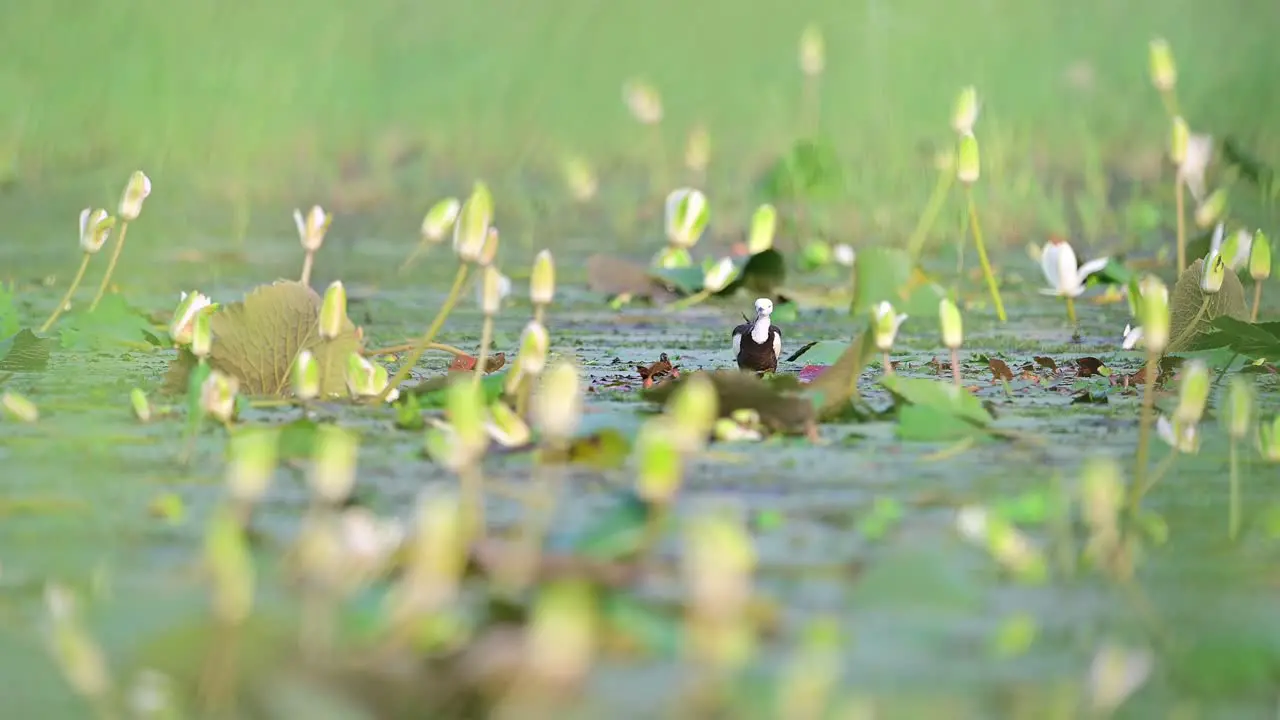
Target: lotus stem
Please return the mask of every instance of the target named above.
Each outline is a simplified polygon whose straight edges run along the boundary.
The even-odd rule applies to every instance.
[[[670,307],[671,310],[682,310],[704,301],[712,295],[712,291],[704,288],[696,293],[687,297],[672,303]]]
[[[1186,266],[1186,238],[1185,209],[1184,189],[1182,180],[1180,176],[1175,176],[1175,193],[1177,260],[1177,268],[1179,276]]]
[[[371,357],[396,354],[407,352],[415,348],[417,343],[404,343],[404,344],[371,350],[363,350],[362,354],[367,357]],[[441,343],[430,342],[426,344],[424,350],[436,350],[448,353],[455,356],[470,356],[466,352],[454,346]]]
[[[1146,363],[1144,373],[1145,386],[1141,409],[1138,444],[1136,452],[1134,479],[1131,489],[1129,501],[1130,511],[1136,511],[1146,489],[1146,474],[1149,452],[1151,429],[1154,422],[1154,410],[1155,384],[1158,371],[1158,360],[1155,350],[1148,345]]]
[[[939,172],[937,182],[909,240],[908,247],[909,254],[913,261],[917,261],[933,225],[947,197],[954,178],[954,172],[947,170]]]
[[[962,381],[959,357],[959,352],[958,348],[951,348],[951,365],[953,376],[953,380],[957,388],[962,388]]]
[[[72,282],[67,291],[50,316],[43,324],[40,328],[40,333],[43,334],[51,327],[61,314],[70,301],[74,293],[82,281],[88,265],[92,256],[90,253],[83,253],[82,261]]]
[[[1173,89],[1161,90],[1161,99],[1170,118],[1172,118],[1180,116],[1179,104],[1177,98],[1176,93]]]
[[[432,342],[450,313],[455,303],[468,274],[470,267],[469,263],[462,263],[459,267],[452,286],[446,299],[429,328],[414,346],[408,357],[382,390],[377,397],[377,402],[384,403],[391,390],[398,387],[409,375],[423,353]]]
[[[542,547],[553,517],[554,506],[560,483],[560,476],[557,469],[549,467],[543,457],[550,449],[560,453],[567,449],[563,444],[558,443],[553,447],[544,444],[539,450],[539,458],[535,464],[533,472],[534,486],[527,495],[528,515],[519,535],[517,543],[505,569],[504,591],[517,595],[533,582],[540,564]]]
[[[1257,323],[1262,292],[1263,280],[1255,280],[1254,296],[1250,322]]]
[[[309,285],[314,259],[314,251],[307,250],[304,257],[304,262],[299,283],[305,285]]]
[[[545,316],[545,305],[541,304],[536,304],[534,310],[534,321],[541,325],[545,326],[544,318]]]
[[[481,380],[485,374],[485,370],[488,357],[489,346],[491,342],[493,329],[493,317],[490,315],[485,315],[482,326],[482,333],[480,347],[478,354],[473,381],[473,386],[479,388]]]
[[[806,75],[804,85],[804,101],[805,129],[812,135],[819,133],[821,108],[819,77],[815,75]]]
[[[1208,308],[1210,301],[1210,296],[1205,295],[1201,305],[1190,324],[1184,329],[1182,333],[1170,343],[1170,347],[1181,349],[1184,341],[1193,336],[1200,321],[1204,316]]]
[[[889,351],[883,351],[883,374],[887,376],[895,375],[894,374],[893,364],[891,360]]]
[[[106,270],[96,295],[88,310],[92,312],[98,305],[105,293],[115,269],[125,243],[129,222],[123,219],[120,225],[120,231]]]
[[[1230,439],[1229,448],[1229,473],[1230,493],[1228,527],[1228,538],[1233,541],[1237,538],[1239,529],[1241,513],[1241,501],[1240,490],[1237,441],[1234,436]]]
[[[1074,300],[1071,296],[1066,296],[1065,299],[1067,314],[1069,322],[1073,329],[1079,326],[1075,310]]]
[[[476,540],[486,535],[486,520],[484,486],[485,481],[479,460],[469,463],[459,470],[459,477],[461,493],[461,518],[465,541],[468,547]]]
[[[431,240],[423,237],[402,263],[397,273],[401,276],[406,274],[420,256],[428,252],[432,246]]]
[[[969,217],[981,266],[999,318],[1000,322],[1005,323],[1007,319],[997,284],[989,264],[972,189],[966,185],[966,191]]]

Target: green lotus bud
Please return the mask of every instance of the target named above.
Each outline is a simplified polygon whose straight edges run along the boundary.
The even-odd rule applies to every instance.
[[[317,252],[321,247],[328,229],[333,219],[332,215],[326,213],[319,205],[312,207],[305,217],[299,209],[295,209],[294,214],[295,223],[301,244],[306,252]]]
[[[504,447],[522,447],[531,440],[531,431],[523,419],[503,401],[496,401],[489,406],[489,418],[486,424],[486,429],[493,440]]]
[[[706,291],[714,293],[722,290],[735,280],[739,273],[739,269],[732,258],[726,257],[718,261],[708,265],[704,270],[703,286]]]
[[[651,125],[661,122],[663,115],[663,108],[659,93],[653,86],[642,80],[631,80],[624,85],[624,100],[633,117],[642,124]]]
[[[709,132],[704,125],[699,124],[692,129],[688,138],[685,151],[685,164],[692,172],[701,173],[705,171],[709,163],[711,149]]]
[[[243,527],[230,507],[221,506],[212,513],[206,532],[204,553],[206,568],[212,580],[212,603],[214,616],[224,625],[237,625],[246,620],[252,610],[255,584],[252,559]]]
[[[1162,415],[1157,418],[1156,427],[1157,435],[1177,452],[1185,454],[1193,454],[1199,451],[1200,440],[1198,424],[1182,422],[1177,420],[1172,420]]]
[[[1271,424],[1262,423],[1259,428],[1259,435],[1260,447],[1263,457],[1270,462],[1280,462],[1280,415],[1277,416]]]
[[[658,268],[669,269],[692,267],[692,257],[686,248],[670,245],[666,245],[658,252],[654,263]]]
[[[180,296],[180,303],[175,311],[169,327],[169,334],[175,344],[181,346],[191,344],[194,328],[194,323],[196,315],[212,304],[208,297],[197,291],[193,291],[190,293],[182,292]]]
[[[331,424],[322,424],[317,427],[317,434],[310,466],[309,481],[314,492],[323,501],[332,505],[339,505],[347,499],[355,482],[359,442],[355,433]]]
[[[357,351],[352,351],[347,357],[344,379],[350,395],[357,398],[370,396],[378,394],[382,388],[375,386],[375,365]]]
[[[1251,382],[1242,376],[1237,375],[1229,382],[1223,419],[1227,427],[1228,435],[1237,440],[1244,439],[1248,434],[1252,420],[1254,403],[1254,388]]]
[[[535,425],[543,436],[555,441],[567,441],[576,431],[581,420],[582,408],[582,395],[578,370],[573,364],[561,361],[554,365],[544,374],[535,399],[534,408]]]
[[[319,320],[319,333],[321,338],[330,339],[337,337],[342,333],[347,317],[347,294],[341,281],[334,281],[328,287],[324,295]]]
[[[1226,274],[1226,264],[1220,253],[1211,253],[1203,262],[1200,284],[1201,291],[1206,294],[1216,294],[1220,290]]]
[[[1223,216],[1227,207],[1227,192],[1225,188],[1218,188],[1211,193],[1197,208],[1195,212],[1195,221],[1200,228],[1207,228],[1218,222]]]
[[[1213,241],[1218,243],[1218,252],[1223,258],[1228,270],[1234,270],[1238,267],[1234,261],[1238,257],[1243,233],[1245,242],[1249,240],[1248,235],[1246,231],[1233,232],[1222,241],[1222,236],[1225,232],[1225,223],[1218,222],[1213,235]]]
[[[757,557],[749,535],[740,520],[723,513],[693,518],[687,526],[685,533],[685,558],[683,573],[691,592],[691,604],[701,613],[711,616],[736,614],[744,608],[751,596],[752,576],[756,567]]]
[[[0,405],[4,410],[7,416],[17,421],[27,423],[36,423],[39,418],[38,406],[26,397],[11,391],[5,391],[0,397]]]
[[[386,366],[379,364],[374,364],[371,382],[371,387],[375,389],[374,395],[380,394],[389,382],[389,374]],[[398,389],[392,388],[384,400],[389,403],[393,402],[399,397],[399,393]]]
[[[320,390],[319,366],[310,350],[304,349],[296,356],[292,369],[291,377],[294,394],[299,400],[308,401],[318,397]]]
[[[774,206],[766,203],[759,206],[753,213],[747,245],[749,255],[755,255],[767,250],[772,249],[777,225],[777,212]]]
[[[1272,268],[1271,250],[1268,236],[1259,229],[1255,234],[1251,248],[1248,262],[1250,276],[1256,281],[1266,280],[1270,276]]]
[[[668,504],[673,500],[681,484],[683,472],[683,460],[682,451],[690,445],[690,438],[677,438],[673,428],[656,419],[642,424],[635,441],[635,453],[637,460],[637,494],[647,502],[659,504]]]
[[[483,267],[488,267],[494,263],[500,244],[500,235],[497,227],[490,227],[480,255],[476,263]]]
[[[669,409],[675,435],[679,438],[687,452],[695,452],[702,449],[719,413],[717,390],[704,373],[692,373],[681,385],[671,399]]]
[[[1186,424],[1195,424],[1200,422],[1207,402],[1210,386],[1209,370],[1206,364],[1201,360],[1197,359],[1184,363],[1181,375],[1179,403],[1174,415],[1174,421]]]
[[[569,156],[562,162],[562,171],[566,185],[574,198],[580,202],[586,202],[594,197],[598,189],[598,182],[592,169],[585,159],[575,156]]]
[[[489,237],[489,231],[493,220],[494,204],[489,188],[483,181],[475,181],[471,194],[462,207],[454,227],[453,246],[455,252],[462,262],[479,262]]]
[[[238,392],[239,381],[236,377],[227,375],[216,369],[211,371],[203,383],[201,389],[200,403],[204,413],[224,423],[230,422],[235,410],[235,399]]]
[[[807,269],[814,269],[826,266],[832,262],[834,253],[832,247],[824,241],[815,239],[807,243],[802,250],[800,260],[801,267]]]
[[[133,388],[130,393],[130,404],[134,415],[140,422],[149,422],[152,416],[152,409],[146,394],[141,388]]]
[[[519,355],[522,371],[531,376],[536,376],[542,373],[545,366],[549,349],[549,336],[544,326],[536,321],[529,321],[521,335]]]
[[[206,358],[210,355],[213,338],[211,323],[211,311],[207,308],[195,314],[192,324],[192,329],[190,350],[192,354],[198,358]]]
[[[892,304],[887,301],[882,301],[875,308],[873,313],[874,321],[874,338],[877,349],[883,352],[890,351],[895,341],[897,332],[903,322],[909,317],[905,314],[895,314]]]
[[[98,703],[104,702],[111,690],[111,680],[106,660],[99,646],[86,629],[80,617],[75,596],[71,591],[57,584],[51,584],[45,588],[45,602],[48,619],[48,641],[53,655],[70,687],[77,693]]]
[[[817,76],[823,73],[825,66],[825,45],[821,30],[816,24],[811,24],[803,30],[800,43],[799,63],[803,73],[811,77]]]
[[[1082,467],[1082,509],[1085,520],[1094,532],[1114,529],[1124,500],[1124,483],[1121,469],[1114,459],[1110,457],[1093,456]]]
[[[241,503],[255,503],[265,494],[278,464],[279,442],[279,430],[271,427],[246,428],[233,432],[228,442],[228,458],[225,471],[225,479],[229,493],[234,500]]]
[[[1139,280],[1140,300],[1140,315],[1145,343],[1152,352],[1159,354],[1163,352],[1169,341],[1169,325],[1170,321],[1168,293],[1167,286],[1155,275],[1148,275]]]
[[[92,210],[85,207],[80,216],[80,246],[85,253],[93,254],[98,252],[104,246],[115,223],[115,219],[109,216],[106,210],[102,209]]]
[[[1174,164],[1181,168],[1186,161],[1191,132],[1187,123],[1180,115],[1172,119],[1170,146],[1170,157]]]
[[[698,242],[709,220],[709,207],[706,196],[702,192],[692,188],[680,188],[671,192],[666,199],[665,215],[666,221],[666,233],[670,243],[679,248],[690,249]]]
[[[485,425],[485,407],[482,401],[481,389],[463,379],[451,382],[447,390],[446,401],[448,420],[456,435],[456,440],[466,457],[479,458],[488,447],[488,434]]]
[[[543,249],[536,255],[530,278],[530,300],[535,305],[549,305],[553,300],[556,286],[555,277],[555,269],[553,257],[549,250]]]
[[[504,278],[499,270],[492,265],[486,265],[482,277],[482,298],[481,309],[484,314],[491,317],[497,314],[500,310],[503,297],[503,282]]]
[[[597,640],[597,618],[596,599],[591,585],[582,580],[562,580],[549,585],[539,591],[525,635],[526,661],[528,669],[544,681],[558,687],[581,681],[591,669]]]
[[[1162,38],[1156,38],[1149,42],[1149,58],[1150,74],[1153,85],[1162,92],[1172,90],[1176,85],[1177,76],[1175,64],[1171,49],[1167,41]]]
[[[429,209],[424,218],[421,228],[421,233],[424,238],[432,242],[440,242],[453,226],[458,217],[461,207],[461,202],[456,198],[450,197],[439,201]]]
[[[980,160],[978,143],[975,136],[971,132],[962,134],[960,138],[957,151],[956,166],[957,179],[961,182],[967,184],[975,183],[979,178],[980,174]]]
[[[979,103],[976,88],[972,86],[967,86],[961,90],[953,109],[952,120],[952,128],[961,135],[971,134],[979,112]]]
[[[960,310],[950,298],[944,298],[940,301],[939,310],[939,315],[943,344],[949,349],[958,349],[963,343],[963,328]]]
[[[144,202],[151,192],[151,180],[141,171],[135,171],[130,177],[118,208],[118,214],[121,219],[127,222],[135,220],[140,214]]]

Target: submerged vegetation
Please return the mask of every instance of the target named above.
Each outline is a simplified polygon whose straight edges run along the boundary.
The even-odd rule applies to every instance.
[[[952,109],[954,140],[929,163],[937,182],[905,242],[839,242],[824,211],[848,180],[819,122],[826,44],[815,24],[800,36],[801,134],[759,178],[754,206],[721,205],[703,183],[714,146],[706,126],[691,130],[680,169],[666,152],[659,85],[636,77],[621,94],[647,145],[647,190],[616,214],[664,239],[638,259],[605,244],[583,259],[520,238],[533,263],[517,271],[505,218],[529,212],[482,178],[429,206],[418,235],[383,273],[414,281],[413,338],[388,329],[389,300],[343,273],[311,286],[344,229],[329,209],[294,210],[301,269],[232,297],[188,287],[173,309],[142,310],[113,285],[129,227],[165,201],[142,170],[130,175],[117,207],[80,213],[78,269],[44,322],[30,312],[52,288],[0,284],[0,463],[55,446],[73,418],[93,413],[50,392],[61,368],[110,359],[124,366],[92,394],[110,404],[109,446],[144,444],[153,451],[135,472],[163,477],[167,487],[147,486],[145,545],[182,554],[180,578],[142,585],[130,598],[166,608],[153,623],[109,625],[91,610],[112,604],[108,580],[40,569],[0,567],[5,612],[38,619],[42,642],[65,684],[96,717],[549,717],[567,715],[790,718],[912,716],[1104,717],[1230,708],[1270,713],[1280,688],[1280,636],[1271,611],[1280,509],[1268,494],[1280,459],[1280,320],[1275,319],[1270,236],[1231,207],[1245,195],[1270,212],[1276,195],[1269,166],[1236,143],[1222,144],[1183,116],[1171,46],[1150,43],[1150,79],[1167,111],[1168,134],[1149,138],[1174,171],[1147,190],[1173,206],[1173,237],[1084,262],[1061,227],[1028,249],[1046,284],[1035,291],[984,229],[979,88],[962,87]],[[775,372],[740,372],[729,349],[738,315],[758,297],[787,337]],[[559,165],[566,193],[584,209],[611,180],[584,156],[568,154]],[[1220,587],[1183,598],[1179,563],[1191,557],[1197,582],[1268,589],[1229,608],[1203,605]],[[87,303],[79,286],[114,239],[96,294]],[[11,485],[0,515],[34,512]],[[439,301],[418,279],[451,277]],[[962,262],[971,235],[983,283]],[[964,472],[976,479],[964,486],[928,483]],[[203,606],[145,597],[191,593]],[[1036,305],[1041,295],[1065,304],[1065,314]],[[935,229],[950,208],[958,233]],[[1030,657],[1044,661],[1018,674],[1011,663]],[[944,277],[938,255],[960,266]],[[951,252],[928,242],[953,237]]]

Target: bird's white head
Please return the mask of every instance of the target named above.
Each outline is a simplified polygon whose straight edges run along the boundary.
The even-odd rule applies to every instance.
[[[760,298],[756,300],[754,306],[758,317],[769,317],[771,314],[773,309],[773,305],[772,301],[766,298]]]

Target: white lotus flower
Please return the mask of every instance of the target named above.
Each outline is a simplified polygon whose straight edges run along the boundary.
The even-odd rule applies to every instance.
[[[1143,331],[1142,327],[1132,327],[1127,324],[1124,331],[1122,346],[1123,349],[1128,350],[1134,349],[1143,338]]]
[[[887,301],[881,301],[874,309],[874,337],[877,348],[882,351],[886,352],[891,349],[896,338],[896,334],[902,323],[909,317],[905,314],[896,314],[892,304]]]
[[[1051,287],[1039,290],[1043,294],[1056,296],[1077,297],[1085,291],[1084,283],[1088,276],[1101,270],[1108,263],[1108,258],[1101,258],[1089,261],[1079,266],[1075,253],[1068,242],[1058,239],[1052,239],[1043,247],[1041,255],[1041,264],[1043,272]]]
[[[730,284],[736,277],[738,273],[738,269],[731,258],[726,257],[717,262],[704,272],[703,286],[706,291],[714,293],[722,290]]]
[[[1184,158],[1178,169],[1178,174],[1181,180],[1185,182],[1192,195],[1193,199],[1198,203],[1202,202],[1206,195],[1205,186],[1205,172],[1212,158],[1213,146],[1213,138],[1209,134],[1193,134],[1188,135]]]
[[[1172,421],[1167,417],[1162,415],[1157,419],[1156,428],[1158,436],[1178,453],[1193,454],[1197,452],[1200,444],[1197,425],[1190,423],[1184,425]]]
[[[294,218],[302,247],[309,252],[315,252],[322,246],[326,232],[332,220],[332,216],[327,214],[320,206],[313,206],[305,217],[299,209],[295,209]]]
[[[1240,228],[1230,240],[1226,239],[1225,224],[1218,222],[1211,237],[1210,254],[1221,254],[1228,268],[1233,271],[1237,270],[1248,263],[1253,243],[1253,234],[1244,228]]]
[[[180,303],[170,324],[169,333],[174,342],[178,345],[189,345],[192,340],[195,315],[211,304],[211,299],[196,290],[190,294],[183,291],[180,295]]]

